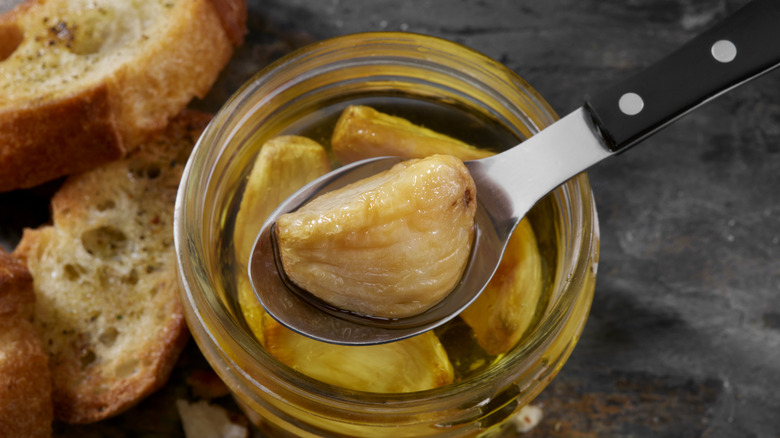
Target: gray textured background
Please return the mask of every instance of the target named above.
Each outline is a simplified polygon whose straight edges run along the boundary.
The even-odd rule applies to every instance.
[[[598,281],[591,314],[579,345],[557,379],[539,399],[546,415],[541,425],[527,436],[594,437],[780,437],[780,252],[780,71],[759,79],[711,103],[636,148],[589,171],[599,211],[602,239]],[[372,30],[401,30],[435,35],[461,42],[503,62],[526,79],[561,115],[579,106],[584,97],[654,61],[743,4],[745,0],[490,0],[474,1],[418,0],[320,0],[250,1],[249,36],[209,97],[193,106],[214,111],[238,85],[273,58],[310,41],[341,34]],[[0,196],[0,240],[6,248],[14,246],[21,226],[46,221],[46,200],[50,187]],[[178,434],[175,428],[142,431],[132,417],[146,414],[161,395],[121,418],[97,427],[76,429],[58,428],[59,435],[129,436]]]

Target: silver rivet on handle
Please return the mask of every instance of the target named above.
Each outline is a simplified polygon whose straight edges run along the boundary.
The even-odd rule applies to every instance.
[[[631,116],[635,115],[640,113],[644,107],[644,102],[641,96],[633,92],[629,92],[622,95],[619,100],[618,105],[620,110],[625,114]]]
[[[728,63],[732,61],[736,58],[737,53],[737,49],[733,42],[726,40],[719,40],[712,45],[711,49],[711,53],[714,58],[718,61],[722,63]]]

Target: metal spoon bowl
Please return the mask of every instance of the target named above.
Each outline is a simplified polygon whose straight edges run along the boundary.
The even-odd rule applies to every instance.
[[[384,343],[416,335],[446,322],[453,318],[476,298],[475,290],[481,290],[492,275],[500,259],[504,244],[490,225],[490,218],[484,208],[478,206],[475,239],[472,254],[461,281],[444,300],[421,314],[399,319],[368,318],[331,308],[311,299],[287,281],[275,250],[274,224],[281,214],[295,210],[316,195],[333,190],[390,168],[403,159],[396,157],[382,157],[354,163],[340,168],[310,183],[280,205],[268,218],[256,239],[249,267],[249,275],[257,297],[267,312],[284,325],[302,334],[322,341],[339,344],[362,345]]]

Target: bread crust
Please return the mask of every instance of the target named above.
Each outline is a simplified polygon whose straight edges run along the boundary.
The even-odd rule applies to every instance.
[[[34,297],[32,286],[32,276],[24,265],[18,260],[0,248],[0,316],[15,315],[20,315],[26,318],[32,316]]]
[[[223,26],[227,33],[231,41],[235,46],[239,46],[243,44],[245,33],[246,35],[246,20],[248,14],[246,0],[211,0],[219,15]]]
[[[36,306],[36,326],[51,359],[54,410],[56,418],[71,423],[90,423],[123,412],[165,384],[189,336],[179,295],[174,249],[172,245],[172,215],[179,181],[190,150],[210,119],[209,115],[186,110],[159,135],[141,145],[125,158],[68,178],[52,199],[53,225],[26,230],[14,254],[25,261],[35,280]]]
[[[31,322],[34,301],[33,282],[31,275],[23,264],[0,249],[0,438],[22,437],[41,438],[51,436],[51,425],[53,417],[53,411],[51,395],[51,383],[48,365],[48,358]]]
[[[0,112],[0,181],[0,191],[32,187],[56,177],[80,172],[121,157],[126,153],[110,107],[109,90],[106,83],[72,96],[38,103]]]
[[[169,2],[149,1],[163,10],[165,18],[157,20],[155,29],[136,30],[136,41],[105,43],[108,48],[90,46],[115,36],[89,37],[87,18],[65,10],[81,0],[29,0],[0,17],[0,35],[23,35],[14,49],[12,41],[1,44],[0,78],[0,191],[28,188],[59,177],[83,171],[123,156],[161,129],[195,97],[203,98],[233,54],[233,45],[243,42],[247,12],[244,0],[173,0]],[[110,28],[112,33],[128,32],[118,24]],[[113,19],[122,15],[121,9]]]

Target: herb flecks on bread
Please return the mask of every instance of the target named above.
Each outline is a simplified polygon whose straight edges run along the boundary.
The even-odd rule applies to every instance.
[[[182,171],[192,146],[209,119],[205,114],[187,112],[172,122],[164,133],[139,147],[126,158],[68,178],[52,199],[53,225],[25,231],[15,254],[24,259],[33,276],[36,295],[35,321],[51,360],[55,414],[64,421],[78,423],[95,421],[122,412],[165,383],[188,336],[179,296],[172,232],[174,202]]]
[[[243,0],[29,0],[10,12],[0,15],[0,192],[33,186],[60,176],[82,171],[121,157],[145,140],[149,134],[161,129],[195,97],[204,97],[233,53],[233,45],[241,43],[245,29],[246,5]]]

